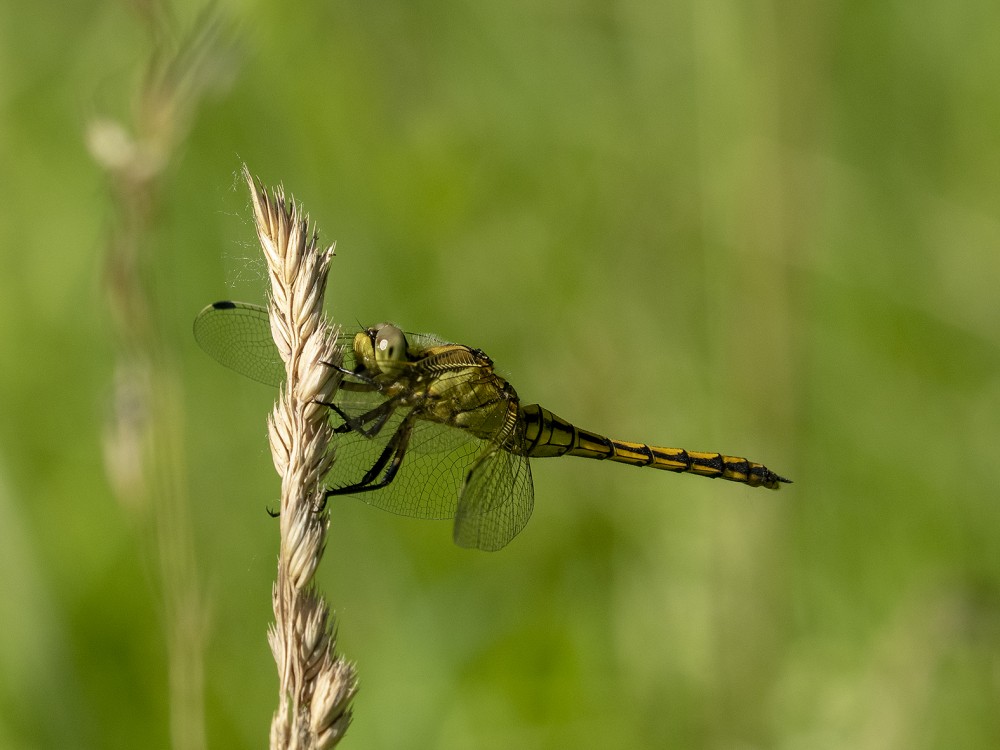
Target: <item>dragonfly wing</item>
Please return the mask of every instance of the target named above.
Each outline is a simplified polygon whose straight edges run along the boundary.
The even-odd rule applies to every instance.
[[[271,385],[279,385],[285,379],[285,369],[271,335],[267,310],[260,306],[237,302],[217,302],[205,308],[196,318],[194,324],[194,335],[199,345],[218,362],[252,379]]]
[[[269,385],[278,386],[285,380],[285,367],[272,338],[267,309],[261,306],[242,302],[222,301],[208,306],[197,315],[193,327],[194,335],[201,348],[223,365],[249,378]],[[345,348],[345,368],[353,368],[353,358],[350,353],[353,336],[340,336],[340,345]]]
[[[524,528],[533,511],[533,487],[528,460],[523,456],[517,456],[498,449],[481,457],[469,475],[460,500],[453,533],[455,543],[459,546],[494,551],[503,548]]]
[[[453,535],[455,543],[460,546],[495,552],[507,545],[527,524],[533,509],[533,486],[529,463],[526,456],[508,452],[494,446],[477,460],[468,475],[462,491],[455,520]]]

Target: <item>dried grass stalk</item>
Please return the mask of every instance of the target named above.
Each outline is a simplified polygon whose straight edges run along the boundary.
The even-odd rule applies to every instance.
[[[340,374],[329,365],[342,363],[342,355],[336,345],[336,333],[323,318],[323,300],[333,247],[320,249],[317,236],[295,200],[287,201],[281,187],[269,195],[244,166],[243,172],[251,193],[257,231],[267,262],[271,284],[270,316],[272,335],[286,365],[287,379],[268,424],[274,466],[282,478],[280,505],[280,543],[277,580],[272,591],[275,622],[267,634],[280,677],[280,704],[272,720],[270,748],[328,748],[338,744],[351,719],[350,703],[357,686],[354,666],[336,656],[333,614],[320,593],[315,589],[313,578],[324,550],[330,514],[323,509],[323,479],[334,459],[329,447],[333,433],[321,402],[330,402],[339,384]]]

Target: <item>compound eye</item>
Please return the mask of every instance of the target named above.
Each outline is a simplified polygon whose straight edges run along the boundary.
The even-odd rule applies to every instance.
[[[383,323],[375,328],[374,353],[377,366],[383,373],[394,375],[402,371],[402,365],[406,358],[407,344],[405,336],[400,328],[388,323]]]

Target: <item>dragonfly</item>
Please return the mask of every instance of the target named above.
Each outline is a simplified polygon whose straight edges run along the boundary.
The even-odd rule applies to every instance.
[[[351,494],[378,508],[401,515],[429,519],[454,519],[453,540],[460,546],[490,551],[502,549],[523,529],[533,511],[534,495],[529,459],[569,455],[692,474],[776,490],[790,481],[757,462],[713,452],[699,452],[617,440],[576,426],[537,404],[522,404],[513,386],[497,372],[493,362],[482,350],[424,334],[405,332],[389,322],[338,337],[345,354],[340,388],[328,406],[334,434],[334,463],[324,482],[324,498]],[[285,378],[285,369],[271,335],[267,309],[254,304],[226,301],[207,306],[194,320],[194,337],[204,350],[222,364],[254,380],[278,387]]]

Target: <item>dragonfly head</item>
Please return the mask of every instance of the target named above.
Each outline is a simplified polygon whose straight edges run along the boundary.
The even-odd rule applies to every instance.
[[[356,359],[372,372],[395,376],[400,375],[407,360],[407,341],[401,329],[389,323],[382,323],[357,335],[354,344]]]

